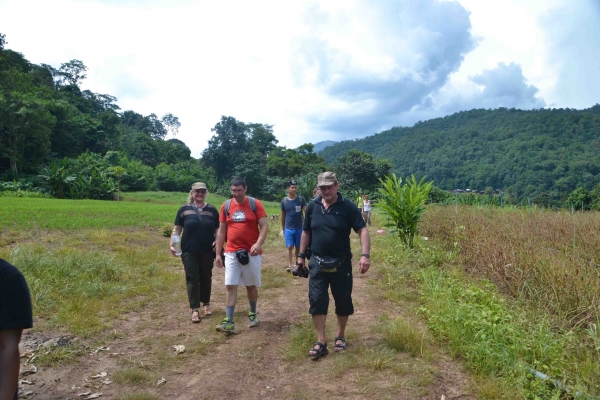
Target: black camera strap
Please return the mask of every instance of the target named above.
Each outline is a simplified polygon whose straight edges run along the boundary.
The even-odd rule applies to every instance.
[[[202,218],[199,210],[197,206],[194,205],[196,204],[190,203],[191,206],[195,211],[200,223],[200,230],[203,230],[204,228],[204,222]],[[208,203],[206,203],[205,207],[208,206]]]

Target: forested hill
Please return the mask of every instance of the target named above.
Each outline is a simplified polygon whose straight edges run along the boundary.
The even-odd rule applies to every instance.
[[[379,158],[387,158],[393,165],[393,172],[403,177],[413,174],[418,177],[426,176],[442,189],[468,188],[482,190],[488,187],[505,190],[507,194],[519,199],[529,196],[539,202],[564,199],[575,188],[582,186],[589,190],[600,182],[600,104],[585,110],[563,109],[545,109],[528,111],[502,108],[494,110],[479,109],[461,112],[445,117],[417,123],[414,127],[401,128],[397,127],[359,140],[343,141],[328,147],[319,153],[330,164],[337,158],[352,149],[359,149]]]

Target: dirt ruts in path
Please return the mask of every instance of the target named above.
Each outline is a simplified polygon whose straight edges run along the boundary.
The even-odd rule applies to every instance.
[[[215,268],[213,274],[213,315],[196,324],[190,323],[190,314],[187,308],[183,272],[181,291],[161,299],[156,299],[117,320],[114,330],[86,340],[74,338],[68,340],[87,345],[84,355],[66,366],[39,368],[37,373],[24,377],[34,384],[24,386],[24,390],[32,392],[26,399],[83,399],[94,393],[102,393],[101,399],[161,399],[165,398],[182,399],[410,399],[474,399],[469,393],[469,377],[458,362],[452,360],[440,349],[434,351],[434,356],[425,359],[404,354],[395,355],[393,359],[381,351],[381,334],[375,329],[382,313],[402,318],[408,314],[408,307],[396,306],[377,295],[377,287],[368,281],[378,279],[376,261],[367,275],[360,275],[355,267],[353,295],[356,311],[350,318],[347,330],[348,348],[345,354],[332,354],[317,362],[306,359],[288,362],[283,354],[293,325],[307,321],[307,281],[284,273],[285,248],[268,248],[264,254],[263,269],[279,269],[276,273],[288,281],[282,287],[261,289],[258,306],[260,326],[251,329],[247,327],[247,303],[244,290],[240,287],[236,317],[237,335],[227,336],[214,330],[224,316],[224,300],[223,271]],[[38,332],[24,334],[22,350],[34,350],[46,339],[67,336],[56,332]],[[328,341],[333,345],[335,317],[331,314],[328,323]],[[185,353],[175,355],[173,345],[186,345]],[[180,266],[175,259],[171,267],[180,271]],[[92,378],[105,371],[108,376]],[[165,383],[157,384],[164,377]]]

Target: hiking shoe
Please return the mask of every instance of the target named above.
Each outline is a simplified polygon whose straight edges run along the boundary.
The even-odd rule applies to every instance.
[[[249,316],[249,327],[252,328],[258,326],[259,322],[257,317],[257,313],[254,313],[250,312],[248,318]]]
[[[216,329],[218,332],[235,333],[235,327],[234,323],[229,321],[228,318],[225,318],[220,325],[217,326]]]

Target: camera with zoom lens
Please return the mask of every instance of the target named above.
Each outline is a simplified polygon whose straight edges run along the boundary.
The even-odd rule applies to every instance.
[[[296,268],[292,270],[292,275],[295,276],[299,277],[308,278],[309,276],[309,272],[307,267],[303,264],[296,264]]]

